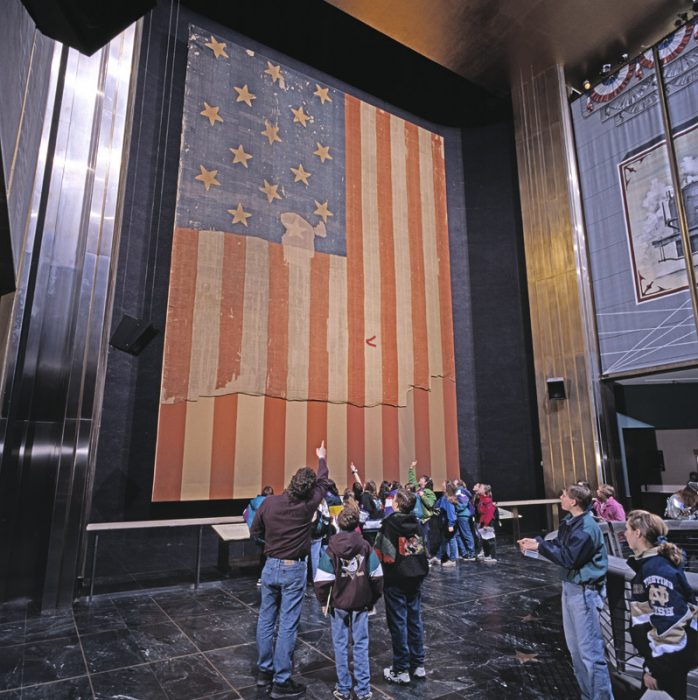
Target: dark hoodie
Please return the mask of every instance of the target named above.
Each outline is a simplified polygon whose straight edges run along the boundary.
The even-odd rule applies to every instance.
[[[322,552],[314,580],[315,590],[321,605],[326,606],[329,594],[332,608],[350,611],[358,611],[372,608],[380,597],[383,589],[383,572],[378,558],[368,542],[356,531],[342,531],[330,538],[327,549]]]
[[[412,587],[418,585],[428,573],[429,569],[422,526],[414,515],[395,512],[384,519],[374,545],[375,551],[383,566],[385,586],[398,585],[404,587]]]

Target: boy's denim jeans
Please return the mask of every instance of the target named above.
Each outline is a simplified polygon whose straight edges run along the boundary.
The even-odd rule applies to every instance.
[[[475,557],[475,543],[469,518],[457,518],[457,540],[460,556]]]
[[[344,694],[349,695],[352,689],[352,677],[349,667],[349,657],[350,635],[352,642],[352,651],[354,670],[354,677],[356,681],[355,693],[359,697],[367,696],[370,692],[369,640],[368,629],[368,611],[349,611],[334,609],[331,619],[331,626],[337,676],[336,688]]]
[[[439,559],[443,559],[444,554],[447,556],[448,560],[456,561],[458,557],[457,540],[457,535],[454,534],[450,537],[443,537],[439,546],[436,556]]]
[[[421,615],[421,582],[415,587],[404,588],[393,585],[386,585],[383,591],[387,621],[392,640],[393,654],[393,670],[397,672],[413,670],[417,667],[424,665],[425,655],[423,641],[423,625]]]
[[[256,637],[258,654],[257,663],[259,670],[273,674],[273,683],[282,684],[289,680],[292,673],[292,662],[298,626],[303,603],[307,576],[307,559],[297,561],[268,558],[262,572],[261,602],[259,612]],[[278,633],[275,647],[272,641],[278,619]]]
[[[563,581],[562,600],[563,628],[567,644],[572,660],[575,676],[580,687],[582,700],[612,700],[613,696],[608,668],[604,651],[604,643],[601,630],[599,614],[604,605],[604,598],[601,591],[596,588]]]

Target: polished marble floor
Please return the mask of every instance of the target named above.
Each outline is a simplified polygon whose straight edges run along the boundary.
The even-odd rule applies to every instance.
[[[265,698],[254,686],[255,658],[254,635],[259,594],[252,576],[205,583],[196,591],[186,589],[103,595],[58,614],[36,616],[24,605],[0,606],[0,700],[60,700],[69,698],[194,700],[198,698]],[[399,700],[525,698],[578,698],[562,636],[557,572],[549,565],[520,557],[511,545],[503,545],[496,565],[461,561],[455,569],[435,567],[424,584],[423,607],[427,653],[428,678],[400,688],[384,682],[381,669],[391,662],[390,644],[382,604],[370,624],[370,638],[372,683],[376,700],[391,698]],[[308,686],[308,698],[330,700],[335,678],[329,626],[313,596],[307,594],[294,661],[296,674]]]

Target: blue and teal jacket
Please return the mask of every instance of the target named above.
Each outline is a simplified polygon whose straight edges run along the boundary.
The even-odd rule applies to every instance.
[[[261,495],[258,495],[251,500],[248,505],[243,514],[243,516],[248,527],[251,527],[253,521],[256,513],[259,508],[264,501],[266,497]]]
[[[441,508],[442,518],[442,524],[444,528],[455,527],[457,519],[456,510],[454,504],[450,502],[445,494],[442,495],[437,503],[437,507]]]
[[[539,544],[538,552],[562,568],[562,577],[564,581],[582,585],[587,584],[601,583],[605,577],[608,569],[608,560],[606,548],[601,531],[589,509],[580,515],[566,518],[560,524],[557,537],[552,540],[544,540],[540,537],[536,538]]]
[[[456,492],[458,502],[455,507],[457,516],[459,518],[470,518],[475,515],[476,511],[473,501],[473,494],[468,490],[461,487]]]

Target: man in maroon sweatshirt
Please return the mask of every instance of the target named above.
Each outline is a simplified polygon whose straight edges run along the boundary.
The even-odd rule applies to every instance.
[[[268,557],[261,576],[261,599],[256,636],[258,653],[257,662],[258,670],[257,687],[272,686],[270,696],[275,699],[297,697],[305,693],[305,685],[292,680],[292,659],[305,590],[307,573],[307,559],[310,549],[313,516],[329,487],[329,474],[326,462],[326,449],[323,442],[316,451],[319,461],[317,476],[309,466],[299,469],[292,478],[286,490],[280,495],[267,497],[257,511],[250,529],[251,538],[264,541],[264,554]],[[278,632],[275,646],[273,639],[278,620]]]

